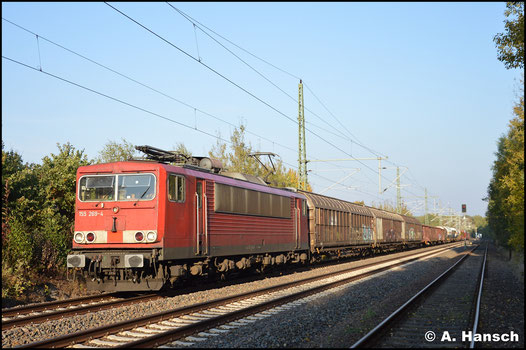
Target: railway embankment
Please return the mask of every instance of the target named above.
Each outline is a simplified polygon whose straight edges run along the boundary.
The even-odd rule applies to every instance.
[[[285,348],[289,347],[310,348],[347,348],[357,341],[378,323],[406,301],[409,296],[415,293],[437,277],[455,261],[462,256],[468,248],[462,246],[442,253],[436,256],[391,270],[352,283],[328,295],[323,296],[301,306],[280,312],[273,316],[248,326],[234,329],[220,337],[212,337],[186,348],[243,348],[247,347],[266,348]]]
[[[436,277],[473,247],[461,245],[423,259],[390,269],[309,298],[308,302],[299,303],[294,306],[280,307],[267,312],[267,317],[248,322],[234,322],[214,336],[198,336],[188,337],[182,342],[167,343],[168,347],[198,348],[245,347],[348,347],[353,344],[412,295]],[[245,283],[240,281],[231,285],[194,292],[88,314],[74,316],[37,325],[28,325],[2,331],[2,347],[11,347],[116,322],[169,309],[201,302],[249,290],[253,290],[304,277],[325,274],[331,271],[339,270],[345,266],[359,266],[374,261],[389,259],[395,255],[402,256],[411,252],[404,252],[386,256],[381,256],[338,265],[321,267],[311,270],[270,277]],[[491,348],[503,347],[512,348],[522,348],[524,344],[524,288],[514,274],[506,255],[499,254],[497,248],[489,245],[487,267],[485,276],[479,327],[477,333],[492,333],[507,334],[513,332],[519,335],[519,341],[509,342],[478,342],[476,347]],[[461,297],[463,290],[451,294],[452,299]],[[431,325],[437,320],[426,320]],[[469,268],[468,260],[463,266]]]
[[[123,321],[135,317],[150,315],[157,312],[206,301],[212,299],[236,294],[242,291],[248,291],[271,286],[305,277],[324,274],[350,266],[360,266],[375,261],[383,261],[398,256],[410,255],[416,251],[408,251],[399,253],[381,256],[370,259],[366,259],[339,265],[320,267],[308,271],[273,277],[266,278],[252,282],[235,284],[183,295],[107,310],[94,313],[84,314],[35,325],[27,325],[6,330],[2,332],[2,347],[11,347],[80,331],[87,329]],[[379,289],[380,294],[388,300],[390,296],[390,283],[386,282],[385,286]],[[408,275],[402,285],[409,285],[412,277]],[[299,307],[295,310],[290,311],[295,314],[304,308]],[[299,341],[303,339],[290,339],[287,344],[294,344],[290,341]],[[448,259],[441,258],[437,260],[445,264]],[[285,324],[277,325],[283,329],[292,319]],[[390,278],[379,278],[380,281],[388,281]],[[453,252],[449,254],[457,255],[458,253]],[[333,322],[331,317],[327,322]],[[426,274],[425,268],[421,273]],[[343,312],[349,309],[344,307]],[[385,284],[379,281],[379,285]],[[433,263],[428,266],[433,267]]]
[[[524,348],[524,288],[523,277],[524,265],[522,265],[522,282],[519,275],[518,262],[513,262],[513,254],[510,262],[508,252],[490,243],[488,247],[487,273],[486,273],[481,305],[480,333],[493,334],[503,334],[513,331],[519,335],[519,342],[483,342],[476,345],[483,348]]]

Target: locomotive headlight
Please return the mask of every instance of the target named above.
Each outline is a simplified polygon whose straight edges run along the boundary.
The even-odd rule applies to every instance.
[[[116,206],[112,208],[112,209],[115,214],[118,213],[119,209],[120,208]]]
[[[76,232],[74,235],[74,240],[75,242],[80,244],[81,243],[84,241],[84,233],[82,232]]]
[[[91,232],[88,232],[86,236],[86,240],[90,243],[94,241],[95,241],[96,237],[95,233]]]
[[[142,242],[144,239],[144,234],[140,231],[139,231],[135,233],[135,240],[138,242]]]
[[[157,233],[153,231],[149,231],[151,232],[148,232],[146,237],[147,239],[147,241],[153,242],[155,241],[157,237]]]

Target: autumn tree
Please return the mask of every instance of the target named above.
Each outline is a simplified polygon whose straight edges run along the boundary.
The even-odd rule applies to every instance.
[[[514,117],[509,123],[507,133],[499,138],[495,161],[492,167],[493,174],[488,187],[488,207],[487,211],[488,225],[496,237],[497,241],[501,244],[510,246],[517,250],[524,251],[524,105],[523,86],[521,83],[520,88],[521,95],[513,110]]]
[[[498,50],[498,59],[503,62],[507,69],[524,67],[524,2],[507,2],[506,9],[504,13],[507,19],[504,21],[505,25],[505,33],[499,33],[494,37],[494,41]]]
[[[99,151],[99,156],[95,160],[96,163],[104,163],[122,161],[126,161],[131,159],[137,155],[137,152],[134,145],[123,138],[121,138],[122,142],[120,143],[113,141],[109,141],[106,143],[101,151]]]
[[[264,168],[255,158],[251,156],[255,151],[250,142],[245,141],[246,126],[242,124],[238,127],[236,127],[230,137],[229,146],[219,138],[209,153],[210,157],[221,160],[225,169],[231,172],[237,172],[266,178],[269,183],[276,187],[292,187],[296,188],[298,176],[295,171],[286,167],[281,159],[273,159],[272,163],[268,160],[263,159],[261,160],[265,166]],[[309,184],[307,190],[312,191]]]
[[[187,157],[191,157],[192,156],[192,152],[181,142],[180,142],[176,145],[171,148],[176,152],[182,154]]]
[[[483,227],[487,225],[487,220],[485,217],[478,215],[476,215],[472,217],[473,225],[478,228],[479,228]]]

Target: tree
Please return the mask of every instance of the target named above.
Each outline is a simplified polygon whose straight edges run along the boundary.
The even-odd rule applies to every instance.
[[[503,62],[507,69],[524,67],[524,2],[507,2],[507,8],[504,13],[507,18],[504,22],[505,24],[505,33],[499,33],[494,37],[494,41],[498,50],[498,59]],[[517,18],[509,19],[512,16]]]
[[[176,152],[182,154],[187,157],[188,157],[192,156],[192,152],[181,142],[178,142],[176,146],[172,147],[175,151]]]
[[[16,152],[12,150],[7,152],[3,150],[4,145],[2,142],[2,262],[8,266],[17,265],[28,267],[32,259],[32,251],[33,233],[38,222],[38,209],[39,205],[38,196],[38,179],[34,171],[35,166],[32,164],[24,164],[21,156]]]
[[[472,217],[473,223],[476,228],[477,226],[477,230],[487,225],[487,220],[486,218],[479,215],[476,215]]]
[[[273,160],[274,167],[271,165],[269,160],[262,160],[268,170],[272,170],[275,166],[275,171],[269,175],[267,170],[255,159],[249,155],[255,152],[250,143],[245,141],[245,125],[241,124],[238,128],[235,128],[230,138],[230,144],[229,148],[219,137],[215,145],[209,152],[209,156],[213,158],[218,159],[222,162],[225,169],[231,172],[237,172],[257,176],[264,178],[268,175],[267,180],[272,185],[276,187],[297,187],[297,183],[298,175],[294,170],[286,168],[281,159],[277,159]],[[309,184],[306,190],[312,191]]]
[[[50,268],[64,264],[66,256],[71,247],[73,225],[75,216],[76,188],[76,172],[79,167],[90,164],[83,150],[76,150],[69,142],[63,145],[57,144],[60,153],[44,157],[41,165],[36,169],[39,179],[39,187],[41,203],[40,215],[41,227],[39,233],[42,264]]]
[[[118,143],[114,141],[109,141],[105,144],[103,148],[99,153],[99,157],[94,161],[97,163],[104,163],[122,161],[126,161],[131,159],[137,155],[134,145],[122,138],[122,143]]]
[[[507,134],[499,138],[495,161],[492,167],[493,173],[488,189],[488,195],[486,199],[488,203],[487,215],[489,227],[494,234],[499,244],[510,246],[519,251],[524,251],[524,97],[522,93],[513,110],[515,117],[509,122]],[[523,92],[521,84],[521,92]]]
[[[65,266],[65,258],[71,247],[75,200],[76,174],[78,167],[89,164],[84,151],[77,151],[71,144],[67,143],[63,145],[57,144],[59,152],[43,158],[41,164],[23,164],[22,157],[14,151],[5,152],[2,148],[2,180],[3,184],[2,203],[2,295],[20,295],[34,284],[34,274],[55,271],[59,268]]]
[[[508,171],[502,178],[503,183],[502,187],[506,189],[510,195],[506,198],[509,210],[510,222],[510,238],[508,243],[517,250],[524,251],[524,95],[522,94],[514,107],[513,112],[515,116],[509,123],[508,133],[504,141],[504,145],[506,152],[506,159]],[[523,94],[523,85],[521,84],[521,91]]]

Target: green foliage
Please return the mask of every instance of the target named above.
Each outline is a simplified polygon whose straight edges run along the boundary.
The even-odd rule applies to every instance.
[[[36,284],[32,280],[29,266],[23,261],[19,261],[12,266],[2,266],[2,298],[11,297],[18,297],[24,294],[28,290]]]
[[[40,211],[42,226],[39,233],[42,237],[42,243],[46,242],[50,242],[55,251],[43,256],[43,263],[47,266],[55,266],[63,263],[71,246],[72,234],[72,228],[74,221],[74,212],[76,197],[75,189],[76,183],[76,172],[78,167],[90,164],[89,163],[86,156],[83,151],[76,150],[71,144],[68,143],[62,146],[57,144],[59,151],[58,155],[52,154],[43,158],[43,163],[37,170],[39,177],[39,187],[40,191],[39,196],[44,202]]]
[[[499,138],[495,161],[492,167],[493,176],[488,187],[488,208],[487,212],[488,224],[499,244],[510,246],[519,251],[524,251],[524,96],[521,95],[513,110],[515,117],[510,121],[507,134]]]
[[[276,187],[297,187],[298,181],[298,174],[293,170],[285,167],[281,159],[273,159],[272,163],[267,159],[260,159],[266,167],[264,167],[254,158],[249,155],[255,152],[251,144],[245,141],[245,134],[246,128],[242,123],[239,127],[235,129],[230,138],[230,147],[228,148],[226,144],[218,139],[216,144],[209,153],[210,157],[221,160],[225,169],[231,172],[237,172],[257,176],[267,180],[272,185]],[[312,191],[310,185],[308,185],[308,191]]]
[[[2,180],[3,184],[2,203],[2,275],[6,275],[6,282],[2,284],[2,294],[16,296],[32,286],[31,277],[34,273],[54,271],[65,264],[65,258],[71,246],[72,235],[71,231],[74,219],[76,172],[78,167],[89,164],[85,152],[76,150],[71,144],[67,143],[63,145],[57,144],[59,152],[43,158],[41,165],[23,164],[21,156],[13,151],[5,152],[2,148]]]
[[[507,69],[514,68],[524,68],[524,2],[507,2],[507,8],[505,12],[506,20],[504,21],[505,25],[505,33],[499,33],[494,37],[494,41],[498,50],[498,59],[504,63]],[[511,19],[510,16],[516,17]]]
[[[487,220],[486,218],[479,215],[476,215],[472,217],[473,225],[478,228],[485,227],[487,224]]]
[[[122,138],[122,143],[118,143],[114,141],[108,141],[100,152],[98,158],[95,159],[94,163],[104,163],[122,161],[126,161],[131,159],[137,155],[134,145]]]
[[[186,147],[183,143],[179,142],[175,147],[173,147],[176,152],[184,155],[187,157],[193,156],[190,150],[186,148]]]

